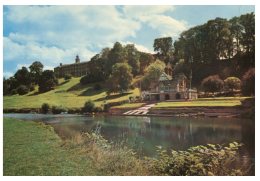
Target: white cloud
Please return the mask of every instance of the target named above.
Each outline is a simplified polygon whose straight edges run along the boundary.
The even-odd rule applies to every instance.
[[[174,36],[186,28],[185,23],[166,15],[168,13],[174,11],[174,6],[124,6],[120,7],[112,6],[6,6],[4,14],[4,24],[12,25],[12,32],[4,36],[4,63],[13,62],[17,62],[17,64],[30,64],[36,60],[40,61],[46,66],[51,68],[57,66],[60,62],[65,63],[70,63],[74,62],[75,57],[78,53],[82,61],[88,61],[94,55],[107,46],[111,47],[117,41],[126,42],[130,39],[139,39],[143,32],[138,32],[142,27],[145,24],[151,27],[151,31],[156,30],[160,34],[157,36]],[[153,51],[148,48],[146,42],[138,42],[135,47],[141,51],[152,53]]]
[[[138,21],[145,23],[151,27],[152,28],[160,32],[160,36],[172,36],[176,37],[181,32],[187,29],[187,24],[186,22],[177,20],[170,16],[165,15],[165,13],[174,11],[174,6],[125,6],[123,12],[124,10],[125,15],[129,16]]]
[[[121,44],[125,45],[130,44],[134,44],[136,49],[139,51],[143,52],[148,53],[154,54],[155,52],[146,47],[146,46],[139,44],[128,41],[124,42],[120,41]]]
[[[9,78],[15,74],[12,72],[3,72],[3,75],[6,79]]]

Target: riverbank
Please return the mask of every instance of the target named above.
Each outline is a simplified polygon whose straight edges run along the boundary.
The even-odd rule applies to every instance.
[[[11,118],[3,118],[4,137],[3,164],[4,169],[3,174],[6,175],[148,175],[146,167],[141,166],[141,160],[138,160],[130,151],[125,148],[110,148],[106,147],[107,142],[100,137],[93,135],[85,135],[86,139],[83,135],[78,135],[69,140],[61,140],[59,136],[56,134],[51,126],[29,121],[21,121]],[[114,168],[110,168],[112,164]]]
[[[223,145],[214,145],[210,144],[203,146],[192,147],[186,151],[171,151],[172,155],[167,153],[167,151],[160,147],[158,151],[159,155],[155,158],[142,158],[122,144],[113,144],[104,139],[101,135],[93,133],[86,133],[77,135],[69,139],[61,140],[54,131],[52,126],[30,121],[23,121],[11,118],[4,118],[4,175],[247,175],[248,171],[249,165],[232,164],[239,156],[237,150],[241,145],[235,142]],[[178,169],[170,169],[168,165],[172,165],[172,168]],[[231,160],[227,162],[227,157]],[[193,160],[191,163],[189,160]]]

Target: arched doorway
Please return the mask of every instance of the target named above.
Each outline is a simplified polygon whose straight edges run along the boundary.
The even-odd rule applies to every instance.
[[[175,99],[181,99],[181,97],[180,93],[176,93],[175,97],[177,98]]]
[[[165,94],[165,100],[169,100],[170,98],[169,94]]]

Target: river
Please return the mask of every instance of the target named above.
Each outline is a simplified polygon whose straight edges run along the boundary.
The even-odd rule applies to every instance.
[[[233,118],[210,118],[206,117],[194,118],[187,117],[183,118],[169,117],[153,117],[121,116],[99,116],[91,117],[80,115],[54,115],[32,114],[4,114],[4,117],[9,117],[18,118],[22,120],[29,120],[40,121],[53,126],[57,134],[63,139],[70,138],[79,133],[93,131],[98,132],[106,139],[115,143],[119,142],[123,142],[136,151],[139,155],[150,156],[156,156],[156,146],[161,146],[166,149],[184,150],[192,146],[209,144],[222,144],[236,141],[244,144],[240,151],[243,158],[248,158],[254,162],[255,154],[255,122],[249,119]]]

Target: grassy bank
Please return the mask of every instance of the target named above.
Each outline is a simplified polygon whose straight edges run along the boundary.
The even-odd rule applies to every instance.
[[[40,108],[43,103],[47,103],[51,105],[62,106],[68,108],[78,108],[83,107],[84,103],[89,99],[95,102],[96,106],[100,106],[102,104],[112,102],[116,102],[124,100],[128,100],[130,96],[139,96],[139,89],[137,88],[132,90],[127,93],[120,95],[112,95],[107,98],[106,90],[104,89],[98,90],[94,90],[94,84],[91,84],[83,86],[80,83],[80,78],[73,78],[67,82],[62,79],[59,80],[59,85],[53,90],[49,91],[45,93],[38,94],[37,89],[34,91],[22,96],[18,95],[8,96],[4,96],[3,100],[4,104],[3,105],[4,109],[17,108],[15,109],[28,108]]]
[[[160,102],[156,104],[154,108],[167,108],[186,107],[212,107],[210,106],[215,107],[221,106],[228,107],[237,106],[241,105],[241,101],[247,98],[248,97],[220,97],[218,98],[200,98],[195,100],[179,102]]]
[[[42,124],[29,121],[21,121],[11,118],[4,118],[4,142],[3,159],[4,175],[146,175],[147,171],[141,166],[142,162],[135,157],[129,149],[118,147],[108,147],[106,141],[96,136],[87,135],[81,136],[82,135],[75,136],[72,140],[62,141],[54,132],[52,127]]]

